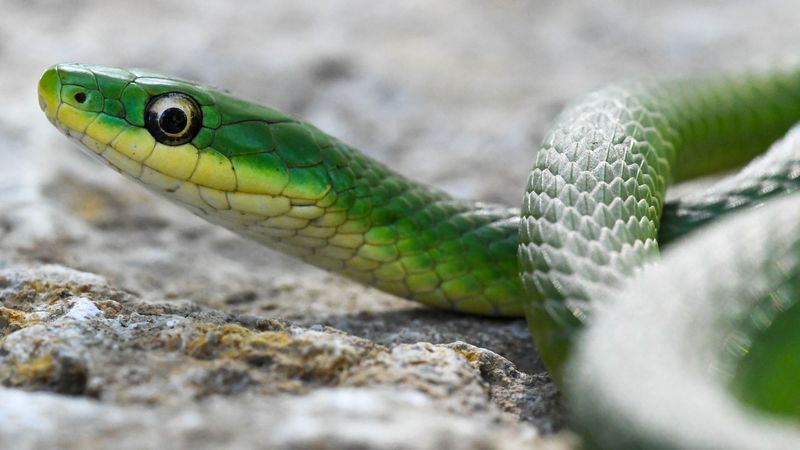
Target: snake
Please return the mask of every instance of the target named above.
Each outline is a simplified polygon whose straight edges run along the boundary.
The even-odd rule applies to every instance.
[[[791,69],[613,84],[570,104],[560,113],[535,155],[520,208],[461,199],[409,179],[305,121],[203,84],[142,70],[81,64],[59,64],[46,69],[38,83],[38,101],[48,120],[90,156],[206,220],[266,246],[377,289],[436,308],[486,316],[525,317],[540,358],[567,397],[575,424],[590,448],[767,448],[765,437],[776,436],[774,448],[800,448],[799,430],[787,418],[758,405],[758,382],[738,382],[743,377],[760,378],[753,358],[780,359],[763,341],[798,298],[800,197],[792,193],[800,184],[800,145],[775,144],[800,118],[800,71]],[[745,169],[693,194],[667,201],[667,187],[674,183],[729,171],[746,165]],[[703,433],[703,417],[716,417],[709,429],[726,435]],[[697,409],[695,399],[710,399]]]

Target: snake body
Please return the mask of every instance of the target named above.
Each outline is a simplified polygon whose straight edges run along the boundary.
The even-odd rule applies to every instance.
[[[800,74],[789,73],[741,78],[700,79],[648,85],[613,86],[593,94],[564,112],[548,135],[534,163],[523,204],[520,232],[520,275],[530,297],[526,299],[528,323],[544,362],[559,378],[561,363],[565,360],[577,331],[598,304],[615,296],[617,288],[638,269],[657,255],[659,230],[666,189],[671,180],[681,180],[737,166],[761,152],[800,118]]]
[[[484,315],[526,316],[540,355],[555,379],[577,394],[594,379],[583,367],[562,371],[583,328],[606,304],[623,295],[625,283],[657,258],[660,243],[670,242],[720,216],[798,187],[797,157],[782,154],[731,181],[724,182],[710,193],[683,199],[665,207],[665,193],[669,183],[740,166],[762,151],[800,119],[800,75],[797,71],[643,84],[619,84],[597,92],[567,108],[555,122],[534,162],[521,209],[456,199],[405,178],[312,125],[278,111],[197,84],[136,70],[62,63],[45,71],[39,83],[39,103],[50,121],[94,157],[206,219],[266,245],[377,288],[439,308]],[[604,398],[594,408],[614,403]],[[614,438],[596,441],[613,445]]]

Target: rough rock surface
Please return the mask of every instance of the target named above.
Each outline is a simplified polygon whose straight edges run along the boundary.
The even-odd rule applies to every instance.
[[[459,196],[518,204],[526,175],[546,126],[565,102],[610,81],[708,71],[777,61],[800,54],[800,6],[793,2],[647,2],[620,0],[607,2],[415,0],[381,4],[367,0],[216,2],[6,0],[0,17],[0,285],[0,441],[16,448],[159,448],[217,448],[221,447],[426,449],[571,448],[576,441],[567,429],[559,396],[536,356],[522,320],[490,320],[435,311],[350,283],[249,243],[177,209],[80,155],[41,117],[34,94],[38,74],[51,63],[75,61],[148,68],[220,86],[303,117],[401,171]]]

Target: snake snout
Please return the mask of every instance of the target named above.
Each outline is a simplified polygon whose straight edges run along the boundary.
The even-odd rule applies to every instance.
[[[38,97],[40,107],[47,117],[51,122],[55,121],[60,100],[61,82],[59,78],[57,66],[50,66],[42,75],[38,84]]]

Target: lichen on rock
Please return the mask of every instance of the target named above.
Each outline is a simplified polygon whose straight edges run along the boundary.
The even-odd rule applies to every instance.
[[[553,430],[557,425],[548,412],[559,399],[554,389],[546,397],[526,399],[532,404],[544,404],[539,410],[509,400],[512,395],[539,389],[549,381],[519,373],[510,362],[492,352],[464,343],[443,345],[426,343],[383,345],[324,326],[308,328],[284,321],[225,314],[187,302],[177,304],[147,302],[109,286],[101,278],[57,266],[34,266],[23,268],[8,268],[0,273],[7,281],[0,295],[11,306],[0,309],[3,327],[0,342],[0,383],[7,388],[95,399],[98,425],[77,430],[93,439],[103,439],[104,428],[120,426],[98,410],[112,408],[114,420],[128,420],[130,426],[145,425],[135,416],[144,409],[156,417],[194,411],[202,422],[216,421],[219,411],[206,406],[224,404],[223,411],[240,416],[245,424],[252,424],[251,415],[261,413],[282,424],[270,426],[276,430],[298,426],[304,420],[315,422],[318,428],[293,435],[277,432],[272,443],[289,448],[331,440],[345,448],[358,442],[377,448],[398,448],[399,436],[384,433],[407,426],[422,426],[432,434],[406,448],[435,448],[440,439],[465,448],[479,448],[500,439],[519,448],[538,440],[536,428],[519,422],[524,419],[544,430]],[[369,432],[361,425],[343,425],[349,414],[354,421],[392,419],[382,425],[384,432]],[[471,428],[467,423],[482,423],[488,434],[473,434],[464,440],[453,433]],[[252,409],[252,403],[261,401],[284,412],[279,421],[275,410]],[[0,388],[0,402],[5,394],[18,399],[20,394]],[[0,436],[19,433],[0,426]],[[155,433],[152,442],[161,442],[165,435]],[[249,425],[239,425],[241,433],[250,432]],[[44,436],[42,443],[55,438],[57,433]],[[48,397],[36,396],[39,405]],[[336,419],[336,429],[328,421]]]

